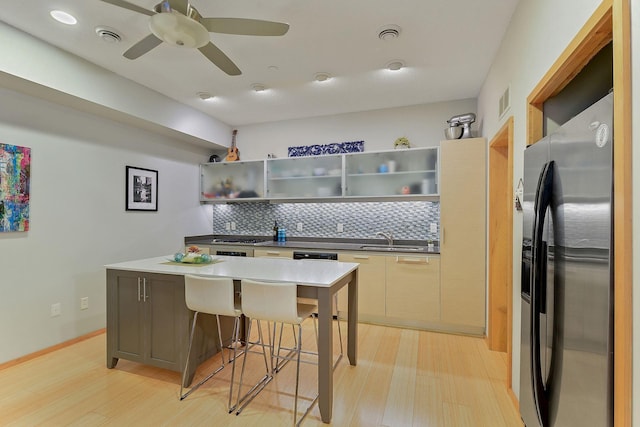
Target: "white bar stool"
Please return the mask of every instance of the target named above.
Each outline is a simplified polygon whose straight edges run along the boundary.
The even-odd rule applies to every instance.
[[[242,312],[238,304],[235,300],[234,284],[231,278],[212,278],[189,275],[185,275],[185,299],[187,307],[194,312],[193,320],[190,334],[188,350],[180,390],[180,400],[184,399],[225,367],[224,354],[224,347],[220,325],[220,316],[227,316],[234,317],[234,324],[230,346],[233,348],[233,360],[229,355],[228,360],[232,365],[232,372],[229,393],[228,411],[232,412],[235,408],[232,404],[233,385],[235,376],[235,360],[237,356],[237,348],[239,344],[240,318]],[[222,363],[220,367],[206,377],[188,391],[183,394],[183,385],[186,379],[197,319],[199,313],[204,313],[215,315],[216,319]]]
[[[296,360],[296,379],[294,403],[293,425],[297,427],[317,402],[317,395],[299,420],[298,417],[298,395],[302,346],[302,324],[305,319],[310,317],[315,320],[313,314],[316,309],[316,305],[298,303],[297,294],[297,284],[293,283],[271,282],[262,282],[250,280],[242,280],[241,284],[242,294],[242,311],[250,320],[247,334],[250,336],[253,322],[256,321],[258,326],[258,342],[252,343],[247,342],[247,347],[244,354],[237,403],[238,407],[237,416],[244,409],[271,380],[274,374],[273,359],[277,360],[275,366],[279,366],[279,359]],[[261,346],[266,365],[266,355],[265,346],[270,349],[272,361],[270,371],[241,398],[241,392],[246,362],[246,356],[249,348],[254,345]],[[297,338],[294,344],[295,359],[288,354],[284,356],[280,356],[280,343],[276,351],[274,344],[277,338],[273,336],[273,343],[265,343],[260,322],[261,321],[290,324],[297,328]]]

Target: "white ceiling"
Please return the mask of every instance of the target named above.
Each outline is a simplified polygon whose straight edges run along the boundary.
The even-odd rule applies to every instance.
[[[14,0],[2,2],[0,20],[49,43],[206,113],[232,126],[428,103],[477,97],[518,0],[192,0],[192,4],[203,17],[237,17],[284,22],[290,25],[289,33],[280,37],[239,36],[211,33],[211,40],[243,71],[241,76],[228,76],[211,63],[198,50],[177,48],[164,43],[136,60],[125,59],[121,54],[149,33],[148,16],[96,0]],[[95,34],[97,26],[108,26],[120,33],[122,42],[114,44],[106,43]],[[66,10],[78,19],[78,25],[68,26],[54,21],[49,14],[50,9]],[[392,23],[401,27],[400,37],[390,41],[378,39],[379,28]],[[386,63],[400,59],[407,67],[399,72],[383,70]],[[129,0],[136,5],[152,10],[158,0]],[[334,78],[323,83],[315,82],[312,77],[319,72],[329,72]],[[250,88],[256,82],[270,89],[259,94]],[[209,92],[216,97],[202,102],[197,92]]]

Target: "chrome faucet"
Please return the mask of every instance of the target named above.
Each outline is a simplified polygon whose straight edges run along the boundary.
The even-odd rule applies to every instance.
[[[391,231],[385,232],[384,232],[381,231],[376,233],[376,236],[382,236],[386,239],[389,246],[392,246],[393,244],[393,234]]]

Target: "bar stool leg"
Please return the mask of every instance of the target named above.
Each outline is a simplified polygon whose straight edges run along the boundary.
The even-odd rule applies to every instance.
[[[181,384],[180,395],[180,401],[184,400],[188,396],[225,367],[224,360],[224,356],[222,346],[222,340],[219,332],[219,343],[220,341],[222,356],[221,354],[222,362],[221,366],[211,373],[197,384],[192,386],[190,390],[183,394],[184,385],[188,371],[189,362],[197,320],[199,312],[195,311],[194,314],[193,321],[190,334],[189,343],[186,359],[185,366],[183,372]],[[219,324],[219,318],[216,314],[217,321]]]

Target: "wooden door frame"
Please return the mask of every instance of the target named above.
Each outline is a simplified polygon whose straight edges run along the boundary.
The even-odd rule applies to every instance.
[[[489,143],[489,200],[488,233],[489,250],[488,265],[488,312],[487,345],[490,350],[494,351],[507,352],[507,386],[511,389],[512,375],[512,340],[513,318],[513,186],[513,168],[514,120],[511,116]]]
[[[633,361],[632,348],[633,344],[632,321],[633,311],[632,288],[633,283],[632,232],[632,198],[631,77],[631,39],[630,0],[604,0],[527,98],[528,109],[527,120],[527,145],[534,143],[543,136],[543,103],[563,89],[604,46],[613,40],[614,108],[614,132],[615,137],[613,149],[614,175],[614,201],[612,211],[614,222],[614,336],[614,426],[632,426],[632,375]]]

